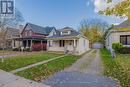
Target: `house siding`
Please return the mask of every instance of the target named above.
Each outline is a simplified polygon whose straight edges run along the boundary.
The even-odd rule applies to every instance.
[[[21,36],[22,34],[22,37],[35,36],[41,37],[46,35],[38,34],[34,33],[30,28],[30,30],[26,30],[26,29],[22,32]]]
[[[65,40],[65,46],[64,47],[60,47],[59,44],[59,40],[55,41],[51,40],[52,46],[50,47],[48,47],[48,51],[64,51],[66,46],[67,48],[67,50],[72,51],[73,51],[73,44],[72,40]],[[71,42],[71,46],[70,44]],[[49,41],[48,42],[49,44]],[[49,45],[48,44],[48,46],[49,46]]]
[[[78,46],[76,50],[80,53],[78,54],[81,54],[89,50],[90,50],[89,45],[89,40],[86,39],[82,37],[78,40]]]
[[[74,50],[74,40],[73,39],[71,40],[65,40],[65,46],[64,47],[60,47],[59,44],[59,40],[54,41],[52,40],[51,39],[49,43],[49,39],[47,44],[48,48],[48,51],[60,51],[64,52],[66,47],[66,50],[69,50],[69,52],[73,52]],[[80,37],[79,39],[75,39],[76,44],[75,53],[77,55],[79,55],[89,50],[90,50],[89,45],[89,40],[85,39],[87,38]],[[53,45],[49,46],[49,44],[50,43]]]
[[[110,34],[106,39],[106,48],[112,52],[113,51],[112,47],[112,43],[120,43],[120,36],[123,35],[130,35],[130,32],[112,32],[114,33],[110,33]],[[130,46],[130,45],[123,45],[126,46]]]

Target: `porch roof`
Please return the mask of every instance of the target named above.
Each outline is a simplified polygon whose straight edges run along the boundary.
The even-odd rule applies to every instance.
[[[24,37],[14,38],[12,39],[20,41],[25,40],[46,40],[42,37],[32,36],[28,37]]]
[[[76,36],[51,36],[53,37],[49,37],[45,39],[52,40],[67,40],[70,39],[68,40],[77,39],[80,37]]]

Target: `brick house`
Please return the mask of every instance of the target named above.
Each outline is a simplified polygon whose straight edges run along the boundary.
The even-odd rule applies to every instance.
[[[31,23],[27,23],[23,29],[21,33],[20,38],[15,38],[14,41],[14,48],[16,48],[15,43],[17,41],[21,42],[20,43],[19,47],[22,49],[26,49],[29,48],[31,50],[46,50],[47,40],[45,39],[50,33],[54,28],[55,30],[55,27],[42,27]]]

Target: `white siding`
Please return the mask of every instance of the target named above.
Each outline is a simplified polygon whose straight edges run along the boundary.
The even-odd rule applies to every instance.
[[[106,48],[112,52],[113,51],[112,47],[112,43],[120,43],[120,35],[130,35],[130,32],[115,32],[113,33],[112,33],[107,37],[106,42]],[[130,46],[130,45],[126,45],[129,46]]]
[[[59,40],[55,41],[53,41],[52,46],[53,47],[49,47],[48,50],[51,51],[64,51],[66,46],[67,48],[67,50],[72,51],[73,51],[73,41],[69,40],[67,41],[66,39],[65,43],[65,47],[60,47],[59,44]],[[71,45],[70,46],[70,44],[71,44]]]
[[[89,50],[90,50],[89,45],[89,40],[86,39],[82,37],[78,40],[78,46],[76,50],[80,53],[78,54],[81,54]]]
[[[59,40],[56,40],[52,42],[52,46],[50,48],[49,45],[49,40],[48,43],[48,51],[60,51],[64,52],[65,48],[71,52],[72,51],[73,53],[74,49],[74,40],[65,40],[65,46],[64,47],[60,47],[59,44]],[[80,39],[76,39],[75,43],[76,41],[76,53],[74,53],[79,55],[89,50],[90,50],[89,45],[89,40],[86,39],[82,37],[78,38]]]

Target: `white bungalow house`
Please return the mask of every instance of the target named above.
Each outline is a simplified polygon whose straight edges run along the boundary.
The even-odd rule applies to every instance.
[[[118,25],[113,27],[113,28],[108,31],[106,38],[106,48],[112,52],[113,51],[112,47],[112,43],[120,43],[124,46],[130,46],[130,20],[127,20],[122,23]]]
[[[69,27],[65,27],[65,28],[57,30],[56,29],[52,31],[47,39],[47,50],[49,51],[66,52],[79,55],[89,50],[90,50],[89,45],[89,39],[88,41],[87,37],[84,36],[80,34],[80,33],[73,29]]]

